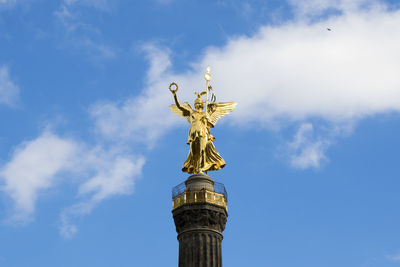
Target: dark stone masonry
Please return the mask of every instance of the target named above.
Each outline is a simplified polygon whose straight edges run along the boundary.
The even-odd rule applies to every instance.
[[[180,195],[182,200],[178,206],[174,208],[172,212],[176,228],[178,234],[177,238],[179,242],[179,267],[222,267],[221,243],[223,238],[222,232],[224,231],[228,215],[226,209],[226,195],[214,192],[214,182],[210,177],[203,175],[193,175],[185,182],[186,186],[184,190]],[[215,198],[223,195],[225,202],[216,202]],[[194,193],[198,194],[193,198]],[[225,203],[224,207],[221,203]],[[201,197],[207,194],[207,196]]]

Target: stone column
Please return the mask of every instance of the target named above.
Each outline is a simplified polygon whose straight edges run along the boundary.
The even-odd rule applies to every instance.
[[[211,199],[207,199],[201,192],[209,192],[208,198],[211,198],[214,190],[214,183],[210,177],[203,175],[193,175],[185,182],[186,186],[185,192],[188,196],[187,201],[172,211],[178,237],[179,245],[179,267],[222,267],[221,243],[223,238],[222,232],[224,231],[228,213],[227,215],[226,207],[219,204]],[[189,196],[193,195],[193,192],[200,192],[196,200],[189,201]]]

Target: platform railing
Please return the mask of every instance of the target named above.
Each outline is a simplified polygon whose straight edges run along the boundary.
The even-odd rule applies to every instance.
[[[173,209],[175,209],[185,204],[202,203],[208,203],[216,205],[223,207],[227,210],[227,202],[225,196],[222,194],[207,190],[203,189],[204,190],[194,191],[186,191],[180,194],[173,198]]]
[[[223,207],[227,210],[227,193],[225,188],[223,184],[215,182],[214,185],[214,191],[204,189],[200,190],[186,190],[185,182],[173,188],[172,192],[173,210],[185,204],[200,203],[208,203]]]

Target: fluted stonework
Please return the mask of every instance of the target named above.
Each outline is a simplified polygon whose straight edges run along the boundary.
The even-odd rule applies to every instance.
[[[185,202],[187,197],[193,195],[193,192],[200,192],[198,196],[203,196],[202,190],[207,191],[214,190],[214,183],[210,177],[203,175],[195,175],[198,177],[192,176],[186,181],[185,197],[184,202],[172,211],[177,233],[178,233],[179,249],[179,267],[222,267],[221,243],[223,238],[222,232],[224,231],[228,215],[226,209],[226,205],[218,205],[219,202],[212,202],[214,199],[207,201],[207,198],[200,197],[200,203]],[[209,180],[204,188],[198,186],[201,182],[204,186],[205,179]]]
[[[227,213],[225,209],[211,204],[203,203],[205,204],[190,204],[179,207],[173,211],[173,215],[178,235],[179,245],[179,267],[222,267],[221,243],[222,239],[223,239],[222,232],[224,230],[227,217]]]

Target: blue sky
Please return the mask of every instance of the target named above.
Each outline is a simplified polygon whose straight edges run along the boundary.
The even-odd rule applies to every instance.
[[[0,0],[0,177],[0,266],[178,266],[178,244],[171,213],[171,188],[188,178],[180,170],[189,150],[186,144],[188,124],[169,111],[168,106],[174,101],[167,87],[172,80],[179,84],[178,96],[182,102],[194,100],[194,91],[204,90],[204,71],[209,64],[213,77],[212,84],[219,101],[236,101],[238,105],[234,112],[220,120],[213,132],[216,148],[228,163],[224,169],[210,174],[216,181],[225,183],[229,196],[229,216],[223,242],[223,266],[385,267],[400,266],[400,185],[399,142],[400,130],[400,3],[396,1],[361,0],[279,1],[192,1],[170,0],[130,1],[116,0]]]

